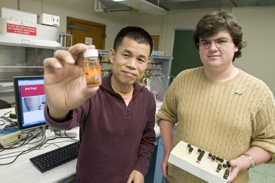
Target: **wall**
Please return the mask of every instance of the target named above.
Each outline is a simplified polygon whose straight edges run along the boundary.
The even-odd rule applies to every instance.
[[[275,67],[275,6],[270,7],[237,8],[233,9],[233,12],[240,22],[242,26],[244,34],[244,38],[247,42],[247,47],[243,49],[243,54],[241,58],[236,60],[236,64],[235,65],[241,68],[245,71],[261,79],[268,85],[275,96],[275,81],[274,83],[275,73],[274,71]]]

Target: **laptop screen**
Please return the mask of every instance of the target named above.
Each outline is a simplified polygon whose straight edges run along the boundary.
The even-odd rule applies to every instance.
[[[40,126],[47,124],[46,123],[44,116],[44,108],[46,101],[46,99],[44,89],[44,81],[43,76],[16,76],[18,77],[14,77],[14,87],[16,106],[16,111],[18,123],[18,127],[20,130],[27,129]]]

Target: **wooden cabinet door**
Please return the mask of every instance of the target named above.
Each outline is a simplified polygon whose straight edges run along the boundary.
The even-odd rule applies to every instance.
[[[74,18],[70,17],[67,17],[67,33],[72,35],[72,45],[79,43],[91,43],[96,46],[97,49],[101,49],[103,50],[105,49],[106,25],[88,21]],[[66,45],[67,47],[71,46],[69,44],[70,42],[67,37]]]

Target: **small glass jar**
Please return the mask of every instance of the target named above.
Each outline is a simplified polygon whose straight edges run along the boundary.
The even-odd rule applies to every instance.
[[[101,85],[101,67],[99,61],[98,54],[98,50],[94,49],[88,49],[90,50],[86,50],[83,55],[84,57],[84,65],[85,77],[87,85],[88,86],[94,86]]]

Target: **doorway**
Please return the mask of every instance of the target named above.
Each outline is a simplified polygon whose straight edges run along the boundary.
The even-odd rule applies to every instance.
[[[97,49],[101,49],[104,50],[105,48],[106,29],[106,25],[98,23],[88,21],[74,18],[70,17],[67,17],[67,33],[72,35],[72,40],[73,38],[72,45],[79,43],[90,44],[91,44],[95,45]],[[67,38],[66,44],[68,44],[65,46],[69,47],[70,40],[67,40],[71,38]]]
[[[194,45],[192,36],[193,32],[193,30],[175,30],[174,42],[173,49],[173,58],[171,70],[171,76],[172,76],[176,77],[182,70],[198,67],[203,66],[199,56],[198,50]]]
[[[158,51],[159,47],[159,42],[160,36],[158,35],[151,35],[153,42],[153,49],[154,51]]]

